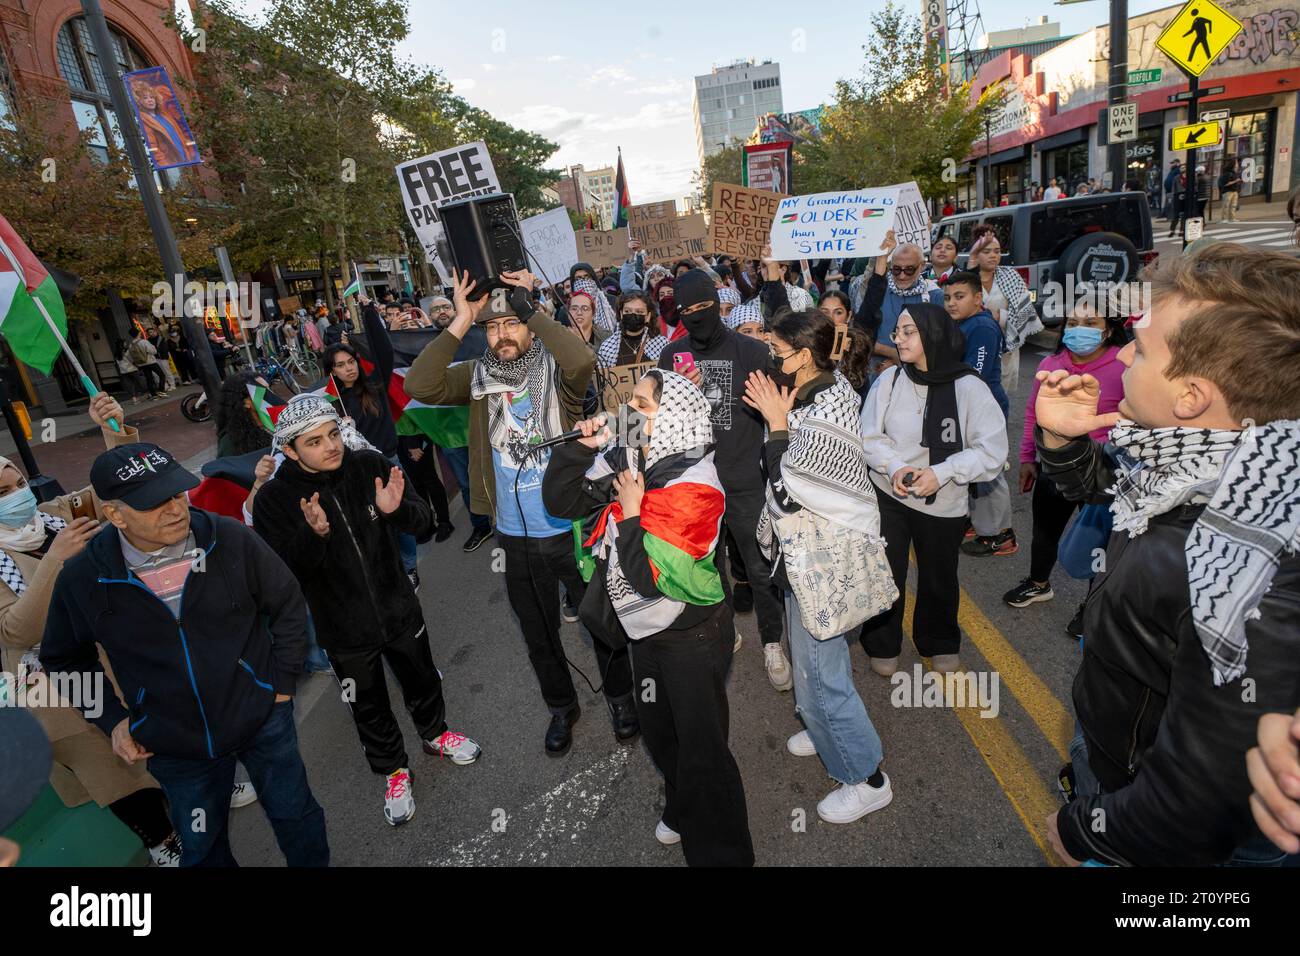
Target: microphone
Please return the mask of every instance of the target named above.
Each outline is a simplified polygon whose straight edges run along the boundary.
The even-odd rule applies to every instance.
[[[604,426],[611,428],[610,441],[633,448],[648,447],[649,439],[644,430],[645,417],[635,410],[625,405],[620,407],[619,413],[611,417],[608,413],[602,413],[605,419]],[[574,429],[548,439],[529,445],[530,452],[556,446],[583,437],[581,429]]]
[[[555,446],[561,444],[583,437],[583,432],[579,429],[574,429],[551,438],[529,445],[529,449],[535,451]]]

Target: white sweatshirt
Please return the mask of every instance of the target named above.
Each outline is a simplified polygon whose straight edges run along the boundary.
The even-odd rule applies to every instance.
[[[965,375],[955,381],[956,397],[963,450],[932,467],[941,484],[933,504],[927,505],[922,497],[908,495],[901,499],[893,492],[891,478],[901,467],[929,468],[929,449],[921,446],[924,409],[928,387],[910,381],[897,365],[885,371],[870,388],[860,419],[865,452],[878,492],[921,512],[939,517],[958,517],[968,513],[968,485],[973,482],[989,481],[1001,474],[1008,454],[1007,422],[986,384],[977,376]]]

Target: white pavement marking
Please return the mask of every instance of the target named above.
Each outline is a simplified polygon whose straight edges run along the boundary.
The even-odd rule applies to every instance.
[[[1270,248],[1296,248],[1295,243],[1293,238],[1289,237],[1280,241],[1261,243],[1256,243],[1259,245]]]
[[[552,849],[573,845],[596,818],[598,812],[615,785],[626,773],[629,756],[633,748],[620,747],[593,766],[574,775],[520,810],[514,811],[505,806],[506,820],[504,832],[493,831],[490,822],[486,832],[464,841],[452,848],[439,860],[429,861],[431,866],[537,865],[545,863]]]
[[[1290,230],[1272,228],[1252,229],[1240,232],[1228,231],[1223,232],[1216,230],[1207,233],[1207,237],[1237,242],[1250,238],[1257,242],[1263,238],[1278,238],[1288,234]]]

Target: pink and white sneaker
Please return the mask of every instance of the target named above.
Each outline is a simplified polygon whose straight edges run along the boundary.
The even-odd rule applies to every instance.
[[[401,768],[386,777],[385,807],[384,811],[386,820],[392,827],[406,823],[414,816],[415,810],[411,777],[408,768]]]
[[[423,741],[423,748],[427,754],[448,758],[456,765],[467,765],[473,763],[481,756],[482,750],[478,744],[464,734],[448,730],[432,741]]]

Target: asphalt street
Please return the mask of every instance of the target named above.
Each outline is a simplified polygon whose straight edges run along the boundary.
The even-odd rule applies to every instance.
[[[462,768],[423,754],[394,684],[389,688],[411,752],[417,813],[408,825],[392,829],[383,818],[383,781],[369,771],[337,684],[328,676],[305,678],[297,702],[301,747],[314,791],[326,812],[335,865],[684,865],[680,847],[663,848],[652,835],[664,801],[661,779],[639,741],[629,746],[616,743],[601,699],[576,675],[583,712],[570,753],[549,759],[541,746],[548,719],[494,560],[493,543],[467,556],[459,547],[470,528],[458,498],[452,509],[457,532],[445,544],[422,547],[420,595],[444,684],[451,726],[480,742],[485,754],[476,764]],[[1020,552],[1012,557],[961,558],[963,663],[989,682],[997,677],[997,716],[980,716],[981,708],[893,706],[891,683],[871,672],[860,646],[852,649],[856,682],[882,740],[895,795],[892,805],[851,825],[831,825],[817,818],[815,804],[834,787],[818,759],[789,756],[784,741],[800,729],[791,693],[779,693],[767,682],[753,614],[736,618],[744,639],[730,674],[731,744],[744,780],[757,862],[761,865],[1048,865],[1044,818],[1058,807],[1054,779],[1065,758],[1072,720],[1069,689],[1080,651],[1063,630],[1086,589],[1056,569],[1056,599],[1017,611],[1003,604],[1000,596],[1028,573],[1031,521],[1028,496],[1012,493]],[[244,865],[283,865],[267,820],[255,805],[232,812],[232,843]],[[1028,389],[1043,351],[1028,345],[1022,352],[1019,390],[1012,395],[1009,443],[1015,464]],[[594,657],[577,625],[565,625],[564,639],[569,659],[595,680]],[[908,644],[899,670],[908,673],[921,660]]]

